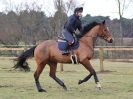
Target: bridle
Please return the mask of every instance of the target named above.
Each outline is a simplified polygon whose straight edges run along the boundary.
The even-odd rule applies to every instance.
[[[103,33],[105,32],[103,28],[102,33],[101,35],[96,35],[92,36],[94,35],[90,36],[92,35],[88,36],[90,35],[82,36],[81,37],[81,38],[85,38],[89,37],[94,38],[94,39],[99,37],[106,40],[108,39],[108,36]],[[107,26],[107,31],[109,31],[109,28]]]

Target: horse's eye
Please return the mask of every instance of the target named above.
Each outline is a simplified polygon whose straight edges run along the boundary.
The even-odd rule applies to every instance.
[[[104,31],[106,32],[108,30],[105,29]]]

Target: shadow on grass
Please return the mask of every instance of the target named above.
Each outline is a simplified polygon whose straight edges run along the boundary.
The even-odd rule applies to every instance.
[[[3,88],[14,87],[13,85],[0,85],[0,88]]]
[[[101,71],[97,71],[98,74],[109,74],[114,72],[118,72],[117,71],[105,70]]]

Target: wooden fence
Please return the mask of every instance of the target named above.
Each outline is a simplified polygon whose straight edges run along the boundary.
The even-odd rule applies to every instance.
[[[94,50],[99,52],[99,56],[100,66],[100,71],[104,71],[104,59],[105,61],[104,56],[104,51],[133,51],[133,47],[132,46],[128,47],[130,46],[97,46]],[[20,51],[24,51],[30,47],[32,46],[25,46],[27,47],[22,46],[19,48],[14,48],[14,46],[10,46],[9,48],[6,47],[5,49],[4,46],[0,48],[0,52],[5,51],[18,51],[16,52]],[[17,58],[13,56],[10,57],[6,56],[7,57],[3,56],[4,57],[0,56],[0,59],[13,59]],[[114,59],[117,60],[122,60],[125,61],[123,60],[129,61],[133,61],[133,57],[132,59]],[[60,70],[63,71],[64,71],[63,66],[63,64],[60,64],[60,68],[61,66]],[[113,59],[106,59],[109,60],[113,61]]]
[[[103,66],[104,60],[115,61],[133,61],[133,57],[132,59],[104,59],[104,51],[132,51],[133,53],[133,47],[131,46],[98,46],[100,47],[96,47],[95,50],[99,51],[99,55],[100,65],[100,71],[104,71],[104,64]]]

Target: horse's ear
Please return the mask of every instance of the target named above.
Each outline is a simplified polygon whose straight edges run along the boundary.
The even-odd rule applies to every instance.
[[[105,25],[105,20],[101,23],[104,25]]]

